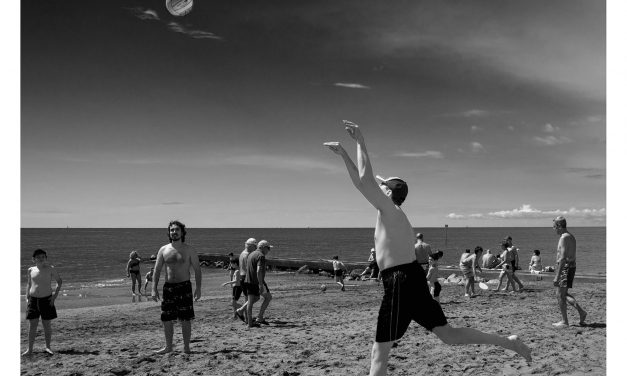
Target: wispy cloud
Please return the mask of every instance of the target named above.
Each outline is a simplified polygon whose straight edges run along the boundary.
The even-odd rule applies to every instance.
[[[606,177],[606,170],[602,168],[567,168],[566,170],[567,172],[583,176],[584,177],[594,179],[602,179]]]
[[[566,210],[561,209],[549,210],[534,209],[530,204],[523,204],[520,208],[483,213],[462,214],[450,213],[445,217],[453,220],[468,219],[526,219],[549,218],[561,215],[567,218],[580,218],[596,220],[604,220],[606,216],[606,208],[596,209],[578,209],[574,207]]]
[[[549,123],[548,123],[544,125],[543,131],[547,133],[554,133],[558,131],[559,129],[560,128]]]
[[[471,126],[471,132],[474,133],[482,132],[484,129],[481,127],[476,125],[472,125],[474,126]]]
[[[168,206],[184,205],[184,203],[183,202],[173,201],[171,202],[165,202],[161,203],[161,205]]]
[[[167,24],[168,28],[173,31],[179,33],[183,34],[195,39],[211,39],[222,40],[223,38],[214,34],[210,32],[205,31],[196,29],[191,29],[180,24],[172,21]]]
[[[318,170],[335,173],[345,171],[337,165],[323,162],[318,160],[301,157],[289,156],[248,155],[244,156],[228,157],[222,160],[223,164],[278,169],[303,172],[301,171]]]
[[[471,151],[474,153],[481,153],[486,152],[486,150],[482,144],[478,142],[472,142],[471,145]]]
[[[370,89],[370,87],[362,84],[356,83],[347,83],[337,82],[339,83],[335,83],[332,85],[339,87],[355,89]]]
[[[444,157],[443,153],[439,151],[435,151],[427,150],[428,151],[420,152],[403,152],[394,154],[395,157],[416,158],[430,158],[439,159],[444,158]]]
[[[154,10],[141,7],[135,7],[133,8],[125,8],[135,15],[138,18],[142,20],[157,21],[161,20],[160,19],[156,11]]]
[[[535,136],[533,139],[536,144],[542,146],[553,146],[562,144],[571,143],[572,141],[571,139],[565,136],[558,136],[550,135],[545,137]]]

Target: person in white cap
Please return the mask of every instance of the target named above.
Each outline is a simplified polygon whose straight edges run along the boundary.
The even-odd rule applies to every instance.
[[[395,341],[401,338],[407,329],[412,319],[435,334],[446,344],[489,344],[498,345],[516,352],[531,362],[531,350],[515,336],[505,337],[499,335],[486,333],[467,327],[454,328],[449,325],[440,305],[432,297],[428,287],[424,270],[417,264],[414,246],[414,231],[407,217],[400,207],[407,195],[408,189],[406,182],[396,177],[385,179],[378,177],[381,183],[377,184],[373,174],[364,139],[358,126],[350,121],[344,121],[345,128],[350,136],[357,142],[357,167],[339,142],[328,142],[324,145],[343,158],[350,177],[354,185],[371,204],[376,208],[378,213],[374,236],[377,262],[381,270],[381,276],[384,286],[384,295],[378,316],[375,342],[372,349],[370,375],[385,375],[390,351]]]
[[[246,307],[248,303],[248,293],[245,286],[246,278],[246,270],[247,272],[246,263],[247,259],[250,253],[254,251],[257,247],[257,240],[254,238],[249,238],[245,243],[245,248],[241,253],[239,257],[239,266],[240,284],[243,293],[245,297],[245,303],[235,311],[236,315],[243,321],[246,323],[247,321],[246,315],[247,313]]]
[[[576,269],[576,239],[567,229],[566,219],[562,216],[559,216],[553,220],[553,227],[560,238],[558,242],[556,258],[555,276],[553,282],[557,290],[558,299],[562,320],[552,324],[554,327],[559,328],[567,327],[569,324],[567,312],[567,303],[576,308],[580,317],[580,325],[585,325],[585,320],[587,315],[586,311],[582,309],[573,296],[567,290],[572,287]]]
[[[266,255],[273,246],[269,244],[267,240],[261,240],[257,245],[257,249],[248,255],[246,263],[246,277],[245,288],[248,294],[247,311],[247,323],[249,328],[253,327],[257,327],[261,324],[269,325],[264,318],[264,314],[272,298],[268,287],[265,281],[266,263]],[[253,305],[260,299],[261,295],[264,299],[257,318],[253,321],[252,314]]]

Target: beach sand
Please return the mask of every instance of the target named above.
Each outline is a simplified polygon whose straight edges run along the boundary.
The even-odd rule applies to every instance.
[[[34,355],[20,359],[22,375],[247,375],[368,375],[371,350],[383,287],[372,281],[347,281],[346,292],[341,292],[331,278],[314,275],[296,275],[292,273],[268,273],[267,280],[274,297],[266,316],[271,325],[249,330],[241,321],[232,319],[229,288],[217,286],[228,279],[224,271],[203,271],[203,297],[195,306],[196,317],[192,325],[192,354],[183,354],[180,325],[176,322],[174,339],[175,351],[167,355],[152,354],[164,345],[159,304],[145,298],[140,302],[119,304],[103,305],[102,300],[84,300],[91,307],[73,308],[79,304],[59,301],[59,318],[53,321],[53,357],[43,353],[43,333],[40,323]],[[388,370],[390,375],[605,375],[606,368],[606,285],[604,280],[596,283],[576,283],[572,292],[588,313],[587,326],[579,326],[576,311],[569,307],[571,327],[555,330],[550,324],[560,319],[551,277],[546,275],[543,281],[526,281],[527,292],[506,293],[476,290],[481,295],[472,299],[463,298],[463,286],[443,285],[441,303],[451,326],[469,327],[504,335],[517,334],[532,350],[533,362],[529,365],[513,352],[489,345],[445,345],[435,336],[413,322],[397,348],[392,349]],[[21,313],[21,352],[27,348],[27,326]],[[327,285],[326,293],[319,290],[322,283]]]

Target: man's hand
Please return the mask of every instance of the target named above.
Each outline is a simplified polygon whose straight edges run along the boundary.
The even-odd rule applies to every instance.
[[[341,155],[346,152],[345,151],[341,144],[338,142],[325,142],[323,145],[328,147],[330,150],[339,155]]]
[[[156,290],[152,290],[151,294],[151,298],[156,302],[159,301],[160,297],[158,291]]]
[[[359,143],[363,143],[364,140],[358,125],[352,122],[347,120],[343,120],[343,125],[344,123],[345,128],[350,136],[352,138]]]
[[[58,296],[53,294],[51,297],[51,305],[54,306],[56,298],[58,298],[56,297]]]
[[[201,292],[200,288],[197,288],[194,293],[194,297],[195,301],[198,301],[199,300],[201,296]]]

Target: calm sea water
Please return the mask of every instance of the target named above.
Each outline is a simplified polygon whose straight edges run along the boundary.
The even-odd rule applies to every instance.
[[[126,265],[130,251],[135,250],[146,259],[168,241],[166,228],[154,229],[110,229],[62,229],[22,228],[21,233],[21,287],[26,283],[25,272],[32,263],[31,257],[34,249],[42,248],[48,252],[49,262],[56,267],[64,281],[64,288],[73,288],[118,285],[126,282]],[[230,229],[188,228],[186,242],[195,247],[199,253],[240,253],[246,238],[267,239],[275,246],[268,257],[302,258],[306,259],[329,258],[336,254],[344,261],[366,261],[373,243],[373,228],[322,228],[302,229],[286,228],[248,229],[238,228]],[[445,252],[441,265],[456,265],[461,251],[480,245],[485,249],[500,250],[500,241],[507,235],[513,236],[514,243],[520,250],[521,265],[525,268],[534,249],[539,249],[545,265],[553,265],[558,237],[551,228],[427,228],[415,229],[425,234],[425,240],[436,249],[441,249]],[[570,229],[577,239],[578,275],[606,275],[606,227],[580,227]],[[142,276],[148,271],[148,265],[142,265]]]

